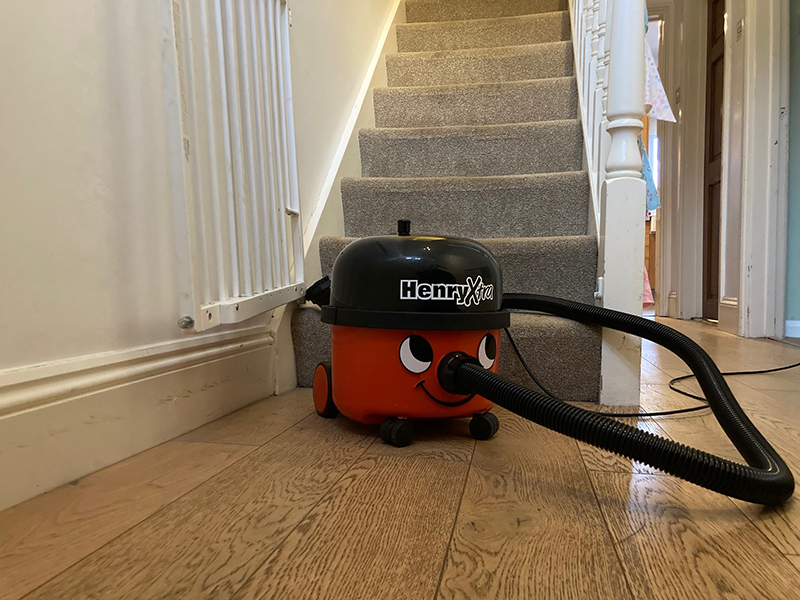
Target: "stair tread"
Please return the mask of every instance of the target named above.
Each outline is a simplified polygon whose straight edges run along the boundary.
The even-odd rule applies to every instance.
[[[422,52],[405,52],[386,56],[387,79],[389,87],[399,87],[529,80],[570,76],[574,74],[573,47],[570,41],[523,45]]]
[[[443,21],[488,18],[503,16],[514,16],[568,10],[567,0],[495,0],[491,2],[484,0],[406,0],[406,14],[408,22],[438,22]]]
[[[418,231],[431,231],[441,235],[475,238],[542,237],[568,235],[585,235],[588,231],[590,195],[588,173],[584,171],[510,176],[414,178],[344,178],[341,186],[345,223],[345,234],[349,236],[367,236],[385,233],[391,223],[402,218],[411,219]]]
[[[502,17],[489,17],[469,19],[456,19],[449,21],[438,21],[416,22],[398,23],[397,28],[417,28],[422,29],[453,25],[466,25],[476,23],[500,24],[514,22],[523,19],[534,19],[551,18],[555,15],[569,15],[569,10],[553,10],[551,11],[527,14],[500,16]]]
[[[471,57],[481,58],[486,57],[503,57],[533,54],[549,48],[557,48],[572,47],[572,41],[556,41],[534,44],[516,45],[480,48],[468,48],[452,50],[445,50],[410,52],[403,52],[387,55],[387,59],[396,60],[444,60],[456,58]]]
[[[477,125],[389,128],[364,128],[359,131],[366,136],[374,135],[390,139],[418,139],[452,137],[489,137],[494,139],[499,136],[515,134],[525,129],[537,130],[555,127],[580,125],[580,119],[561,119],[563,120],[544,121],[521,123]]]
[[[535,186],[547,181],[554,181],[566,177],[572,179],[571,184],[588,176],[586,171],[567,171],[562,172],[531,174],[492,176],[468,177],[431,177],[409,178],[385,177],[359,178],[342,178],[347,184],[368,187],[372,189],[386,189],[394,191],[420,191],[446,189],[450,190],[467,191],[491,189],[514,189]]]
[[[396,95],[433,95],[464,91],[494,91],[501,93],[516,89],[523,89],[527,87],[541,87],[558,83],[564,84],[576,82],[576,78],[573,74],[569,76],[541,78],[536,79],[490,82],[473,82],[438,85],[410,86],[379,88],[373,90],[375,94]]]
[[[399,128],[449,126],[489,125],[566,120],[574,120],[578,114],[578,99],[577,82],[574,76],[533,80],[429,86],[380,88],[373,91],[376,124],[377,128]]]
[[[569,11],[554,11],[553,12],[478,19],[397,24],[398,52],[411,52],[522,45],[570,40]]]
[[[561,120],[529,123],[410,128],[362,129],[359,134],[363,177],[415,177],[511,175],[582,170],[583,156],[582,128],[579,120]]]

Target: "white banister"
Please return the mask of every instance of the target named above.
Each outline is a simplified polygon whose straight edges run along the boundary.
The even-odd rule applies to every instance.
[[[642,176],[642,162],[638,142],[642,129],[645,95],[645,34],[646,0],[570,0],[575,65],[586,150],[586,162],[591,184],[594,224],[599,244],[598,276],[604,282],[597,300],[605,307],[636,314],[642,311],[644,255],[644,223],[646,211],[646,186]],[[604,330],[601,402],[611,404],[639,404],[641,341],[636,337]]]

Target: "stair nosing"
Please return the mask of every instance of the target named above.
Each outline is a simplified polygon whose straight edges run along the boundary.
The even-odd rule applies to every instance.
[[[581,184],[581,180],[585,180],[585,184],[589,186],[588,171],[583,170],[561,171],[509,175],[465,176],[409,177],[348,177],[342,178],[342,186],[360,182],[356,186],[362,185],[366,187],[384,187],[389,188],[396,185],[396,192],[425,191],[434,191],[438,188],[449,189],[461,188],[461,191],[474,191],[516,189],[545,183],[549,180],[557,180],[563,178],[579,180],[575,182],[569,181],[569,185]]]
[[[400,57],[405,58],[420,58],[424,55],[451,55],[441,57],[442,59],[474,56],[481,57],[482,53],[489,55],[493,52],[501,50],[514,50],[539,48],[543,46],[572,45],[572,40],[563,40],[561,41],[505,46],[473,48],[450,50],[424,51],[414,52],[404,52],[390,53],[386,55],[386,60]],[[518,52],[518,54],[524,54],[524,52]]]
[[[471,180],[482,181],[494,179],[499,180],[508,180],[534,178],[544,179],[561,175],[573,175],[577,173],[589,174],[585,169],[580,171],[570,171],[522,174],[502,175],[466,176],[449,176],[427,177],[374,177],[370,178],[356,177],[343,177],[341,181],[353,181],[368,180],[373,181],[377,180],[390,181],[401,181],[406,182],[440,180]]]
[[[363,128],[359,131],[359,135],[363,133],[376,132],[382,132],[388,135],[389,133],[397,135],[406,132],[429,132],[433,134],[440,131],[442,134],[463,132],[464,135],[469,135],[470,130],[474,131],[507,130],[520,127],[527,127],[531,128],[558,125],[581,125],[580,117],[573,119],[563,119],[540,121],[531,121],[515,123],[490,124],[486,125],[452,125],[448,126],[380,128],[376,127]]]
[[[374,88],[373,92],[381,94],[398,93],[411,93],[415,92],[419,93],[419,90],[426,90],[432,93],[439,90],[444,91],[451,91],[488,88],[497,87],[522,87],[526,85],[540,85],[546,83],[558,83],[577,82],[577,77],[573,75],[568,76],[554,77],[549,77],[534,79],[502,81],[471,83],[467,83],[447,84],[435,86],[403,86]]]
[[[501,21],[513,19],[536,18],[551,18],[555,15],[561,15],[562,17],[569,14],[568,10],[550,11],[539,13],[531,13],[519,15],[515,15],[500,17],[490,17],[486,18],[442,21],[428,21],[404,23],[398,23],[397,27],[408,28],[422,26],[432,27],[438,25],[444,25],[458,23],[468,23],[492,21]]]

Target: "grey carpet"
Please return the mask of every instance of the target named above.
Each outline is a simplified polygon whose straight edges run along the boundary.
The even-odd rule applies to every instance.
[[[588,231],[590,193],[588,176],[584,171],[571,172],[534,175],[464,178],[371,178],[343,179],[342,184],[342,198],[344,211],[348,216],[345,222],[345,236],[356,237],[393,233],[397,219],[411,219],[415,232],[474,238],[566,236],[586,235]]]
[[[345,232],[349,237],[323,238],[318,246],[323,273],[329,275],[337,255],[356,237],[394,233],[398,218],[411,218],[413,232],[480,239],[495,255],[503,268],[505,290],[550,295],[592,303],[597,271],[597,239],[587,235],[591,197],[588,176],[583,170],[583,143],[569,29],[566,0],[407,0],[407,24],[398,26],[399,53],[387,57],[389,89],[374,91],[376,128],[360,131],[362,178],[342,180]],[[543,314],[514,314],[511,330],[526,360],[548,390],[564,400],[596,401],[600,390],[601,334],[596,329]],[[311,386],[315,365],[330,358],[330,333],[316,309],[306,308],[294,311],[292,323],[299,386]],[[504,338],[501,347],[500,372],[522,384],[534,387]]]
[[[447,21],[469,19],[480,19],[501,17],[568,10],[568,0],[406,0],[406,16],[408,22]]]
[[[419,86],[437,86],[449,84],[481,83],[524,80],[572,76],[574,71],[572,42],[556,42],[533,45],[432,52],[389,54],[386,59],[388,83],[390,87]]]
[[[503,124],[576,119],[578,115],[578,101],[577,84],[574,77],[512,82],[424,87],[383,88],[374,90],[373,95],[377,128],[403,128]]]
[[[399,52],[418,52],[523,45],[562,41],[570,39],[570,20],[568,11],[487,19],[402,24],[397,26],[397,40]]]
[[[576,120],[482,126],[394,129],[362,129],[359,136],[363,177],[466,177],[529,174],[581,170],[583,161],[583,134],[580,122]]]
[[[600,393],[601,355],[602,338],[599,330],[582,324],[547,315],[533,314],[513,314],[510,329],[521,354],[536,377],[548,391],[560,399],[573,401],[596,402]],[[500,351],[500,373],[521,385],[539,391],[518,360],[504,334]]]

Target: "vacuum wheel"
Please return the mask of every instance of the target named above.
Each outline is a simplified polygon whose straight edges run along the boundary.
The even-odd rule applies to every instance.
[[[489,440],[499,429],[499,421],[496,415],[492,413],[482,413],[474,415],[470,423],[469,427],[472,437],[478,440]]]
[[[316,411],[319,415],[325,418],[332,418],[337,416],[339,412],[334,403],[332,392],[332,374],[330,362],[323,362],[318,364],[315,371],[313,381],[313,398]]]
[[[405,447],[411,444],[413,437],[413,426],[407,419],[389,418],[384,420],[380,427],[380,436],[385,443],[397,447]]]

